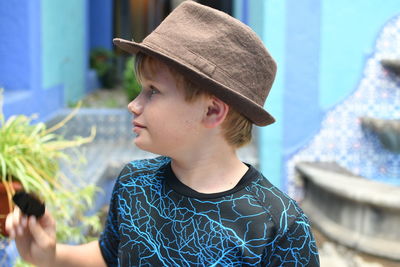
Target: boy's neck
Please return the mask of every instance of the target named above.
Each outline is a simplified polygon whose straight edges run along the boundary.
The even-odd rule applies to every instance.
[[[179,180],[184,184],[197,192],[209,194],[223,192],[234,188],[249,168],[237,157],[235,149],[228,147],[219,147],[215,154],[212,150],[204,151],[201,153],[195,153],[195,155],[191,157],[184,157],[181,159],[176,159],[172,158],[171,166],[174,173]]]

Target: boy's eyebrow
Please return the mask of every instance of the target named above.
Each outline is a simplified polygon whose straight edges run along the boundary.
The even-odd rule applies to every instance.
[[[140,83],[143,87],[143,85],[151,84],[157,86],[155,87],[159,87],[161,83],[150,77],[143,77],[140,79]]]

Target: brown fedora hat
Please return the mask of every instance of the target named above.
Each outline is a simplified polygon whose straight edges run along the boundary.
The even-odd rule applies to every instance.
[[[114,44],[126,51],[134,54],[140,51],[164,62],[174,68],[195,83],[201,86],[234,108],[249,119],[256,125],[263,126],[273,123],[274,119],[263,107],[270,90],[276,74],[276,63],[254,31],[238,20],[225,13],[192,1],[185,1],[172,11],[159,26],[140,43],[117,38],[113,40]]]

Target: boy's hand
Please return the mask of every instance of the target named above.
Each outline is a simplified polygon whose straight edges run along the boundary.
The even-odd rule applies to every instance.
[[[56,245],[56,238],[55,221],[47,211],[45,213],[39,220],[33,216],[28,217],[23,215],[18,207],[16,207],[13,212],[8,215],[6,221],[6,230],[8,231],[10,238],[14,238],[20,255],[24,260],[38,266],[53,266],[53,262],[55,261]]]

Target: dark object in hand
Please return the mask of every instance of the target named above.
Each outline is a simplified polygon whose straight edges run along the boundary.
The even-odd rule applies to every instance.
[[[39,198],[32,194],[23,191],[19,191],[21,192],[17,192],[13,197],[13,200],[15,204],[19,207],[23,214],[27,215],[28,216],[34,215],[35,217],[39,218],[44,215],[45,210],[45,206],[44,204]]]

